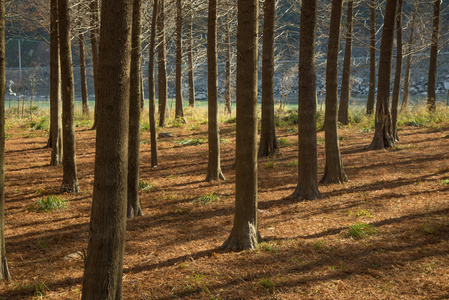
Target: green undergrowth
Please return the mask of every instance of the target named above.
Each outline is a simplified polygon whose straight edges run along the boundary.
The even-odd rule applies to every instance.
[[[67,208],[67,203],[69,202],[65,199],[55,195],[49,195],[49,196],[42,198],[35,203],[33,208],[37,211],[41,211],[45,212],[61,210]]]

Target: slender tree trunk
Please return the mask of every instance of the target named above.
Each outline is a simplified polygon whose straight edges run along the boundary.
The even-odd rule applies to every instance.
[[[128,140],[130,85],[131,31],[133,1],[104,1],[102,7],[102,20],[101,31],[99,71],[100,78],[97,128],[94,188],[90,226],[90,234],[82,294],[82,299],[122,299],[123,254],[124,254],[126,226],[126,210],[128,167]]]
[[[206,181],[214,181],[220,179],[224,180],[225,178],[222,173],[220,163],[220,146],[218,120],[218,88],[217,65],[217,4],[216,0],[209,0],[208,24],[207,43],[208,75],[208,149],[209,147],[208,156],[208,167]]]
[[[59,47],[58,9],[58,0],[51,0],[50,5],[50,118],[51,120],[50,125],[51,127],[50,132],[51,146],[52,148],[50,165],[59,166],[63,160],[62,125],[62,119],[60,91],[60,70]]]
[[[158,90],[159,112],[159,127],[165,127],[167,104],[167,85],[166,62],[166,56],[165,29],[165,25],[164,0],[159,0],[158,20],[157,24],[158,32]]]
[[[69,5],[68,0],[58,0],[59,26],[59,35],[60,47],[62,92],[63,100],[63,113],[62,117],[63,125],[63,147],[64,151],[63,166],[63,179],[60,191],[63,192],[75,193],[79,192],[79,188],[77,176],[76,159],[75,122],[74,124],[74,83],[70,35]]]
[[[387,0],[385,12],[383,29],[380,52],[378,78],[378,90],[376,104],[375,127],[375,132],[374,137],[369,149],[383,149],[394,146],[394,138],[391,131],[390,98],[390,89],[393,46],[395,21],[397,2],[399,0]]]
[[[321,194],[318,189],[317,170],[317,148],[316,125],[316,105],[317,107],[316,94],[315,48],[317,18],[317,1],[313,0],[303,0],[301,9],[300,32],[299,83],[298,114],[298,183],[294,192],[291,197],[298,200],[313,200],[317,198],[321,198]]]
[[[183,23],[182,14],[182,0],[176,0],[176,9],[177,13],[176,18],[176,74],[176,97],[175,114],[175,118],[180,118],[184,124],[186,122],[184,116],[183,108],[182,85],[182,21]]]
[[[5,0],[1,0],[0,3],[0,78],[4,78],[0,82],[0,281],[5,280],[10,281],[11,277],[9,272],[6,255],[4,225],[5,190],[5,95],[6,85],[5,67],[6,63],[5,58]]]
[[[276,134],[274,111],[274,50],[275,28],[275,0],[265,0],[264,5],[263,39],[262,54],[262,109],[261,130],[260,145],[259,143],[258,157],[263,157],[277,155],[280,151],[280,149]]]
[[[142,0],[133,0],[132,34],[131,70],[130,81],[129,119],[129,131],[128,154],[128,201],[127,217],[132,218],[143,215],[140,204],[139,197],[139,175],[140,141],[141,90],[141,6]]]
[[[353,0],[348,0],[347,7],[347,14],[345,46],[345,50],[343,67],[342,82],[341,89],[339,110],[338,115],[338,121],[346,126],[349,122],[348,114],[350,95],[350,86],[351,70],[352,48],[353,22]]]
[[[188,57],[188,72],[189,92],[189,106],[194,108],[195,104],[195,95],[194,76],[193,55],[193,9],[189,16],[188,29],[188,42],[187,47],[188,47],[187,51]]]
[[[226,61],[225,63],[226,67],[225,74],[225,113],[230,115],[232,111],[232,107],[231,84],[231,50],[230,27],[230,17],[231,9],[228,9],[226,15],[225,26],[224,24],[225,30],[225,48],[226,53],[225,57]]]
[[[82,104],[82,111],[83,115],[88,116],[89,114],[89,106],[88,102],[87,83],[86,74],[85,55],[84,38],[84,34],[80,33],[78,37],[79,41],[80,59],[80,76],[81,82]]]
[[[90,34],[92,57],[93,70],[94,84],[95,93],[94,114],[94,122],[91,130],[95,130],[96,126],[97,115],[98,91],[98,68],[99,60],[98,51],[99,51],[98,47],[99,41],[99,29],[98,31],[100,21],[99,18],[99,5],[98,0],[92,0],[90,3],[91,25]]]
[[[370,115],[374,112],[374,108],[376,87],[376,22],[375,24],[376,18],[376,0],[371,0],[370,5],[370,64],[369,87],[367,105],[367,109],[366,114]]]
[[[403,50],[402,33],[402,14],[403,0],[398,0],[398,5],[396,15],[396,67],[395,72],[393,92],[392,99],[392,134],[395,141],[399,141],[397,129],[398,109],[401,85],[402,73]]]
[[[428,87],[427,104],[430,111],[436,111],[436,87],[437,65],[438,55],[439,33],[439,26],[440,12],[441,0],[434,0],[433,6],[434,6],[433,24],[432,39],[430,50],[429,66],[428,79]]]
[[[404,87],[403,98],[401,108],[401,110],[407,109],[409,100],[410,78],[411,63],[413,47],[414,37],[414,32],[416,23],[417,9],[419,1],[420,0],[415,0],[414,9],[413,9],[411,25],[410,26],[410,33],[408,43],[405,72],[404,79]]]
[[[150,127],[151,149],[151,167],[157,167],[158,163],[157,140],[155,112],[155,97],[154,74],[154,57],[156,38],[157,25],[158,7],[159,0],[154,0],[152,21],[151,28],[150,44],[149,55],[148,70],[149,100],[149,119]]]
[[[325,118],[324,124],[325,132],[325,144],[326,162],[324,175],[320,182],[325,183],[342,183],[348,180],[345,174],[339,146],[337,119],[338,93],[338,56],[340,40],[340,32],[342,12],[342,0],[336,0],[332,2],[332,10],[331,15],[328,48],[328,54],[326,70],[326,95]]]
[[[238,14],[237,45],[238,52],[237,59],[237,96],[236,103],[237,107],[236,128],[236,187],[234,224],[230,235],[221,248],[236,250],[255,249],[262,240],[258,230],[257,203],[257,93],[258,40],[258,0],[238,0]]]

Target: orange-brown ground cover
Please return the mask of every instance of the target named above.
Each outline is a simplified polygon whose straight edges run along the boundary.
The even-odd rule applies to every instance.
[[[192,146],[176,144],[179,140],[189,138],[206,138],[207,124],[192,123],[179,127],[167,128],[175,137],[159,140],[159,166],[153,169],[149,165],[150,157],[149,132],[142,132],[141,179],[152,183],[157,188],[140,193],[144,216],[128,221],[123,281],[123,299],[168,299],[174,298],[199,299],[449,299],[449,185],[444,180],[449,178],[449,124],[430,127],[401,127],[399,147],[386,151],[368,151],[363,148],[371,142],[373,133],[347,127],[340,130],[342,155],[349,183],[319,186],[324,199],[299,202],[289,199],[296,185],[297,136],[292,128],[281,128],[278,133],[283,143],[282,156],[276,159],[259,159],[259,227],[265,241],[257,251],[225,252],[218,248],[229,234],[232,226],[234,193],[234,124],[222,124],[222,168],[227,181],[206,183],[207,144]],[[7,256],[13,281],[0,283],[0,299],[76,299],[80,298],[92,194],[95,134],[86,127],[77,128],[77,160],[81,193],[61,195],[70,201],[67,209],[53,212],[37,212],[32,205],[41,198],[58,192],[63,168],[49,166],[50,150],[45,148],[47,133],[14,126],[8,129],[6,156],[6,214],[5,219]],[[375,227],[376,233],[366,238],[353,238],[348,235],[348,225],[367,222]],[[320,177],[324,164],[324,133],[318,132]],[[214,193],[218,196],[205,205],[197,198]]]

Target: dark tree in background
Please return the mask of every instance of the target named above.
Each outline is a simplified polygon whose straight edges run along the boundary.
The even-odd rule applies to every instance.
[[[234,250],[255,249],[262,240],[258,230],[257,180],[257,100],[258,34],[258,0],[238,0],[238,9],[237,49],[239,53],[237,57],[237,78],[236,103],[237,107],[236,126],[236,174],[235,211],[233,228],[230,235],[221,247]]]
[[[155,102],[154,69],[154,56],[156,40],[157,23],[158,7],[159,0],[153,0],[153,11],[151,29],[150,43],[149,48],[148,73],[149,97],[149,120],[150,128],[151,150],[151,167],[157,167],[158,163],[157,139],[155,111]]]
[[[158,90],[159,112],[159,127],[165,127],[167,106],[167,83],[166,60],[166,52],[165,29],[165,11],[164,0],[154,0],[158,2],[157,27],[158,39]]]
[[[64,151],[63,164],[63,178],[60,192],[79,192],[79,188],[77,175],[76,158],[75,124],[74,121],[74,83],[70,37],[69,0],[58,0],[59,27],[60,56],[61,62],[61,84],[63,100],[63,111],[62,116],[63,130],[63,147]]]
[[[82,299],[122,299],[123,256],[125,243],[127,198],[128,144],[130,83],[131,38],[133,1],[104,1],[102,6],[99,55],[100,59],[99,64],[98,114],[96,138],[95,171],[91,218],[89,227],[90,233],[82,293]]]
[[[344,171],[339,145],[337,119],[338,93],[338,56],[340,40],[340,32],[342,12],[342,0],[336,0],[332,2],[332,8],[330,20],[327,63],[326,68],[326,100],[324,125],[325,133],[325,146],[326,162],[324,174],[321,183],[342,183],[348,180]]]
[[[193,19],[194,9],[191,4],[190,10],[191,9],[188,21],[188,32],[187,51],[188,59],[187,57],[188,69],[188,73],[189,93],[189,106],[194,108],[195,104],[195,96],[194,75],[193,52]]]
[[[231,20],[230,16],[232,9],[228,8],[225,18],[225,25],[224,23],[225,29],[225,63],[226,67],[225,72],[225,113],[230,115],[232,111],[232,107],[231,84],[231,41],[230,24]]]
[[[402,14],[403,0],[398,0],[398,5],[396,15],[396,62],[394,82],[391,113],[392,113],[392,134],[395,141],[399,141],[397,130],[398,108],[400,94],[402,74],[403,49],[402,34],[403,29],[402,26]]]
[[[301,9],[300,32],[299,81],[298,116],[298,183],[294,192],[291,197],[298,200],[311,200],[322,197],[318,189],[317,168],[317,148],[316,125],[316,82],[315,59],[315,50],[317,10],[317,1],[313,0],[303,0]]]
[[[428,87],[427,104],[430,111],[436,111],[436,85],[437,65],[438,55],[439,33],[439,26],[440,12],[441,0],[434,0],[433,5],[434,6],[433,23],[432,38],[430,50],[429,66],[428,79]]]
[[[183,51],[182,46],[182,25],[183,20],[182,11],[182,0],[176,0],[176,82],[175,86],[176,92],[175,118],[180,118],[185,123],[183,108],[182,85],[182,55]]]
[[[371,0],[369,5],[370,13],[370,54],[369,65],[370,63],[369,87],[367,103],[367,107],[366,114],[371,115],[374,111],[375,98],[376,86],[376,0]]]
[[[80,79],[81,83],[82,105],[82,112],[84,116],[88,116],[89,114],[88,94],[87,89],[86,69],[85,60],[85,46],[84,35],[83,33],[79,33],[78,38],[79,49],[80,61]]]
[[[100,23],[99,12],[99,5],[98,0],[92,0],[89,5],[90,11],[91,20],[90,29],[90,37],[92,56],[93,71],[95,95],[95,100],[97,100],[98,90],[98,62],[99,58],[98,56],[99,48],[98,50],[99,44],[99,27]],[[95,101],[94,108],[94,123],[92,127],[92,131],[96,128],[97,112],[97,101]]]
[[[275,14],[276,0],[264,0],[264,7],[263,37],[262,56],[262,104],[261,135],[258,153],[258,157],[273,156],[280,152],[280,149],[276,134],[274,111],[274,56],[275,24]]]
[[[390,85],[392,62],[393,45],[397,0],[387,0],[385,12],[380,51],[378,78],[378,88],[376,104],[375,125],[375,131],[373,140],[369,148],[375,150],[388,148],[394,146],[394,138],[391,131],[390,96]]]

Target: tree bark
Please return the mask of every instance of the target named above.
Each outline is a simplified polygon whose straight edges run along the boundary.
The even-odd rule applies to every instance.
[[[398,109],[401,85],[402,73],[403,52],[402,31],[402,16],[403,0],[398,0],[398,5],[396,15],[396,62],[394,82],[393,92],[392,99],[392,134],[395,141],[399,141],[397,129]]]
[[[132,45],[131,60],[130,89],[129,112],[129,131],[128,154],[128,197],[127,201],[128,205],[127,212],[127,217],[130,218],[138,217],[143,215],[139,199],[139,171],[140,149],[140,129],[141,103],[141,16],[141,8],[142,0],[133,0],[132,33],[131,41]]]
[[[5,196],[5,97],[6,83],[5,69],[6,65],[5,54],[5,0],[1,0],[0,3],[0,78],[4,78],[0,82],[0,281],[5,280],[10,281],[11,277],[9,272],[6,255],[4,227],[4,218]]]
[[[50,130],[51,148],[52,148],[50,164],[58,167],[63,161],[62,124],[62,118],[60,92],[60,67],[59,44],[58,12],[58,0],[51,0],[50,5],[50,120],[51,118],[50,124],[51,128]]]
[[[166,118],[167,102],[167,84],[166,61],[166,53],[165,30],[165,25],[164,0],[159,0],[158,19],[157,25],[158,31],[158,90],[159,112],[159,127],[165,127]]]
[[[183,22],[182,15],[182,0],[176,0],[176,13],[177,11],[176,18],[176,88],[175,86],[176,91],[175,112],[175,118],[180,118],[183,123],[186,123],[184,116],[183,107],[182,84],[182,20]]]
[[[151,150],[151,167],[155,168],[158,164],[157,137],[156,129],[155,108],[155,98],[154,75],[154,57],[156,38],[157,24],[158,6],[159,0],[154,0],[152,21],[151,28],[150,44],[149,53],[148,71],[149,99],[149,118],[150,128]]]
[[[440,12],[441,0],[434,0],[433,6],[434,6],[432,39],[430,50],[429,66],[428,79],[428,88],[427,103],[429,111],[436,111],[436,93],[435,89],[436,87],[437,65],[438,55],[439,33],[439,26]]]
[[[128,140],[130,85],[129,75],[130,71],[132,14],[133,2],[104,1],[102,7],[101,39],[99,52],[101,59],[99,63],[98,115],[97,126],[94,188],[90,226],[90,236],[83,284],[82,299],[121,299],[122,289],[123,257],[125,244],[128,155]]]
[[[225,178],[222,173],[220,163],[220,146],[218,120],[218,88],[217,65],[217,4],[216,0],[209,0],[208,24],[207,43],[208,76],[208,167],[206,181],[225,180]]]
[[[231,50],[230,27],[230,17],[231,9],[228,9],[226,14],[225,27],[225,53],[226,51],[225,58],[226,62],[225,63],[226,67],[225,74],[225,113],[229,115],[232,113],[232,107],[231,84]]]
[[[258,157],[263,157],[272,156],[280,153],[280,149],[276,134],[274,111],[274,51],[275,29],[275,12],[276,0],[265,0],[264,5],[263,41],[262,52],[262,109],[261,130],[260,145],[259,143]]]
[[[317,18],[317,1],[313,0],[303,0],[301,9],[300,32],[299,83],[298,114],[298,183],[294,192],[291,197],[297,200],[313,200],[322,197],[318,189],[317,170],[317,148],[316,125],[316,110],[317,106],[316,95],[315,45]]]
[[[324,125],[325,131],[325,144],[326,162],[324,175],[320,182],[324,183],[342,183],[348,180],[345,174],[339,146],[337,118],[338,94],[338,57],[340,38],[340,32],[342,12],[342,0],[337,0],[332,2],[332,8],[330,22],[327,63],[326,68],[326,100]]]
[[[99,58],[98,54],[99,48],[98,50],[99,38],[99,29],[98,31],[100,21],[99,18],[99,5],[98,0],[92,0],[90,3],[91,25],[90,34],[92,57],[93,71],[95,96],[94,113],[94,122],[91,130],[95,130],[96,126],[97,115],[98,85],[99,85],[98,80],[98,70]]]
[[[370,64],[369,87],[367,103],[367,107],[366,114],[371,115],[374,111],[375,98],[376,86],[376,0],[371,0],[370,5],[370,58],[369,60]]]
[[[373,140],[371,144],[368,148],[374,150],[379,149],[383,149],[394,146],[394,138],[391,131],[390,98],[390,87],[391,77],[392,59],[395,21],[397,2],[399,0],[387,0],[385,12],[380,52],[378,78],[378,90],[376,104],[375,127],[375,131]]]
[[[417,9],[419,1],[420,0],[415,0],[414,8],[413,10],[411,23],[410,28],[410,36],[409,34],[406,62],[405,72],[404,79],[404,87],[403,98],[401,107],[401,111],[407,109],[409,100],[410,78],[411,63],[413,46],[414,38],[414,32],[416,24]]]
[[[68,0],[58,0],[59,26],[60,57],[61,61],[61,75],[63,103],[63,112],[62,116],[63,128],[63,147],[64,151],[63,166],[63,178],[60,192],[64,192],[75,193],[79,192],[76,163],[76,146],[75,135],[74,112],[74,83],[70,35],[69,5]]]
[[[350,95],[351,64],[352,54],[352,46],[353,24],[353,0],[348,0],[347,7],[347,14],[345,46],[345,50],[343,68],[342,81],[340,98],[340,102],[338,114],[338,121],[346,126],[349,122],[348,114]]]
[[[79,44],[80,58],[80,76],[81,82],[82,104],[82,112],[84,116],[88,116],[89,114],[89,106],[88,102],[87,83],[86,74],[85,55],[84,38],[84,34],[80,33],[78,37]]]
[[[255,249],[260,241],[262,240],[258,230],[257,205],[257,93],[258,40],[258,0],[238,0],[237,59],[237,96],[236,103],[237,107],[236,126],[236,187],[234,224],[230,235],[221,247],[234,250]]]
[[[187,51],[188,57],[188,72],[189,92],[189,106],[194,108],[195,104],[195,95],[194,76],[193,55],[193,9],[189,16],[188,29],[188,42],[187,47],[188,47]]]

